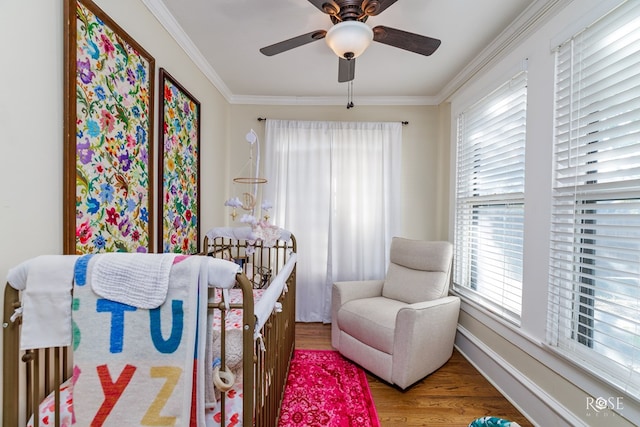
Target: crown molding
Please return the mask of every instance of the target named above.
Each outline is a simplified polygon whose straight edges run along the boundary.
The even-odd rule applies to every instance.
[[[328,97],[266,96],[234,95],[215,71],[166,7],[163,2],[155,0],[142,0],[143,3],[195,64],[218,90],[230,104],[275,105],[345,105],[345,98],[340,96]],[[358,105],[392,105],[396,106],[405,105],[409,106],[432,105],[437,105],[439,100],[435,97],[400,96],[396,97],[370,97],[362,96],[355,99]]]
[[[147,7],[165,29],[176,41],[189,57],[218,90],[227,101],[231,102],[233,95],[229,89],[202,54],[166,7],[163,2],[155,0],[142,0],[143,4]]]
[[[529,36],[558,12],[574,0],[537,0],[528,7],[497,37],[484,49],[457,75],[451,80],[435,98],[438,99],[439,103],[449,101],[452,95],[483,70],[507,55],[518,43]]]
[[[531,34],[555,14],[559,10],[566,6],[574,0],[538,0],[533,3],[512,23],[443,88],[437,96],[411,97],[360,97],[356,99],[358,105],[392,105],[396,106],[437,105],[450,100],[451,96],[484,69],[505,56],[517,43]],[[178,44],[230,104],[279,105],[343,105],[345,101],[344,97],[302,97],[234,95],[194,44],[166,7],[163,2],[155,0],[142,0],[143,3]]]

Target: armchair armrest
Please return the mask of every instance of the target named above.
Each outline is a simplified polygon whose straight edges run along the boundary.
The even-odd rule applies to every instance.
[[[407,387],[412,384],[411,378],[422,378],[443,365],[451,356],[456,333],[461,300],[455,296],[448,296],[434,300],[412,304],[400,310],[396,318],[393,364],[393,382],[403,388]],[[415,372],[416,368],[424,372]]]
[[[366,280],[364,281],[347,281],[337,282],[333,283],[332,301],[339,303],[338,307],[344,305],[345,303],[354,299],[368,298],[382,295],[383,280]]]
[[[331,318],[332,322],[331,326],[332,330],[331,337],[332,341],[332,345],[335,349],[339,349],[339,339],[340,331],[337,324],[337,312],[344,304],[352,300],[356,299],[373,297],[382,295],[382,288],[385,280],[367,280],[363,281],[350,281],[334,282],[332,289]]]

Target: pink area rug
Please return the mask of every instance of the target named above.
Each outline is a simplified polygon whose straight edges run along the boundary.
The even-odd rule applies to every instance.
[[[379,427],[380,425],[364,371],[344,358],[337,351],[315,350],[295,350],[288,377],[281,409],[279,427],[313,427],[317,426],[346,427]]]

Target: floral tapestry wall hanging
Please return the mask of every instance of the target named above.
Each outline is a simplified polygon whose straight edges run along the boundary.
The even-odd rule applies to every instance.
[[[160,126],[162,134],[159,156],[159,163],[162,174],[158,222],[161,226],[161,247],[163,252],[190,254],[199,253],[199,199],[200,193],[199,182],[200,160],[200,103],[164,69],[160,68],[160,92],[163,97],[160,106]]]
[[[65,7],[65,128],[64,253],[129,252],[153,252],[153,168],[153,96],[155,60],[103,11],[90,0],[65,0]]]

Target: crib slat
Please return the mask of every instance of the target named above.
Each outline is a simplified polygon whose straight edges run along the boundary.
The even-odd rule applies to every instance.
[[[17,367],[20,365],[19,358],[19,328],[18,321],[12,322],[10,319],[15,309],[20,306],[19,297],[19,292],[6,283],[4,292],[3,323],[3,379],[4,385],[2,426],[17,426],[19,422],[19,411],[20,397],[19,376]]]
[[[54,389],[55,390],[54,395],[55,409],[56,407],[54,418],[55,427],[60,427],[61,420],[60,415],[61,400],[60,395],[60,387],[56,386],[62,383],[60,375],[61,368],[60,363],[60,347],[53,348],[54,355],[53,376],[54,384],[56,385]],[[49,374],[45,374],[45,378],[49,378]]]
[[[36,350],[31,352],[33,356],[31,363],[27,363],[27,383],[31,385],[31,395],[27,405],[28,409],[27,415],[37,413],[38,409],[40,382],[40,351]],[[39,427],[39,416],[34,416],[34,427]]]

